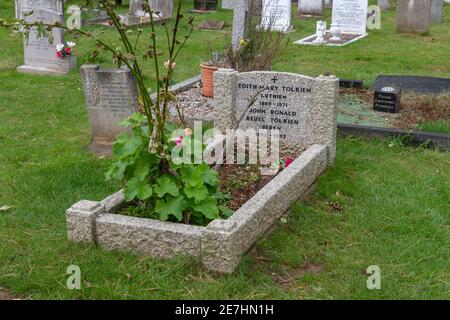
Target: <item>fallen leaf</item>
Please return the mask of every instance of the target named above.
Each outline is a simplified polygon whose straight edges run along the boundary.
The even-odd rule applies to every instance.
[[[12,208],[9,206],[5,205],[1,207],[0,208],[0,212],[4,212],[9,210]]]

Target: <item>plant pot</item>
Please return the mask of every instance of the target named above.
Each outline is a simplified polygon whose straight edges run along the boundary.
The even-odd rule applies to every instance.
[[[213,76],[214,72],[218,70],[218,68],[216,67],[202,64],[200,65],[201,69],[201,73],[202,91],[202,95],[208,97],[213,97],[214,95],[214,80]]]

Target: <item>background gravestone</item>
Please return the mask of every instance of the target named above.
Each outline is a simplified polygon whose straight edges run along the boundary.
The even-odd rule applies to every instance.
[[[378,0],[378,6],[379,6],[381,10],[389,10],[391,7],[390,0]]]
[[[129,129],[120,126],[120,122],[138,110],[138,91],[136,81],[130,70],[125,67],[118,69],[102,69],[97,65],[83,65],[80,70],[87,106],[92,136],[92,140],[88,149],[93,152],[99,154],[105,154],[110,152],[112,143],[114,142],[117,134],[127,132]]]
[[[292,28],[290,21],[291,17],[291,0],[262,0],[262,10],[261,27],[266,30],[269,29],[273,31],[284,32],[289,32]]]
[[[426,32],[429,30],[431,18],[431,0],[397,0],[396,23],[397,31],[402,32]]]
[[[334,0],[332,10],[332,24],[339,25],[341,33],[345,33],[366,34],[367,15],[368,7],[368,0]]]
[[[201,12],[206,12],[217,11],[218,5],[218,0],[194,0],[194,11]]]
[[[442,0],[432,0],[431,9],[431,22],[436,23],[441,23],[442,21],[443,11],[444,1]]]
[[[304,17],[312,16],[316,16],[320,17],[324,15],[325,0],[299,0],[298,3],[298,15],[299,17],[306,16]]]
[[[232,129],[236,126],[237,120],[244,116],[239,128],[244,129],[250,128],[271,130],[278,129],[280,133],[280,143],[291,150],[301,151],[313,144],[322,144],[330,146],[330,158],[335,159],[336,125],[337,102],[339,86],[339,80],[333,76],[322,76],[315,78],[291,73],[260,71],[239,73],[231,69],[219,69],[214,75],[214,126],[223,133],[228,129]],[[249,101],[256,97],[255,103],[248,109]]]
[[[33,27],[30,31],[29,37],[24,37],[24,65],[18,67],[17,71],[23,73],[39,74],[58,75],[65,74],[77,66],[75,56],[69,56],[62,58],[57,57],[56,45],[64,43],[64,33],[62,29],[58,28],[53,28],[52,32],[53,42],[49,42],[49,38],[40,36],[37,31],[37,28]],[[24,18],[27,23],[32,23],[37,21],[41,21],[45,23],[52,24],[57,22],[64,23],[64,6],[63,0],[36,0],[32,1],[26,0],[21,0],[16,2],[16,13],[19,18]],[[32,13],[33,14],[25,16],[24,13]]]

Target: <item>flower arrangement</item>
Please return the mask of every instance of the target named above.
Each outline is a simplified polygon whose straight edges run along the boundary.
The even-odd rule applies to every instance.
[[[56,45],[56,50],[58,59],[59,58],[63,58],[67,56],[71,56],[72,55],[73,47],[75,47],[77,45],[73,42],[72,42],[68,41],[70,42],[65,42],[61,44]]]

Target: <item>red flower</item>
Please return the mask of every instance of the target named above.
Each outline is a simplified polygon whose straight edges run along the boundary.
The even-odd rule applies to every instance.
[[[294,160],[291,158],[286,158],[285,161],[285,167],[288,167]]]
[[[65,48],[65,50],[66,54],[71,55],[72,49],[69,47]]]
[[[62,58],[62,52],[61,51],[57,51],[57,56],[58,58]]]

